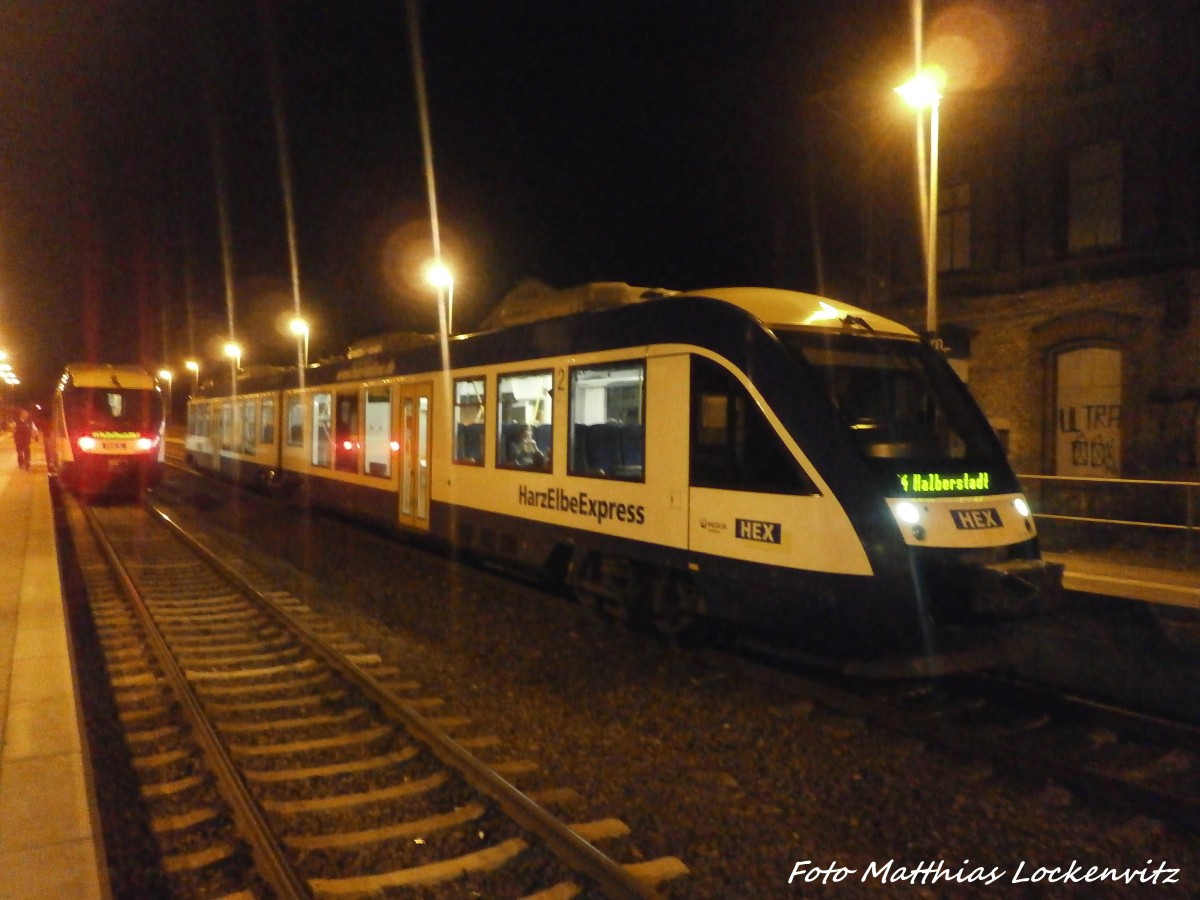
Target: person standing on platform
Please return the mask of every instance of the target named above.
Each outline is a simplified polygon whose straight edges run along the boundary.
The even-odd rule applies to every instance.
[[[14,426],[14,442],[17,453],[18,467],[26,471],[30,470],[30,448],[32,441],[37,438],[38,430],[28,411],[22,409]]]

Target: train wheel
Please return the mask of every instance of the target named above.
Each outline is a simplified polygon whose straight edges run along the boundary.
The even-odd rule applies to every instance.
[[[701,611],[698,597],[692,585],[679,575],[668,572],[659,572],[653,578],[649,586],[647,617],[649,623],[655,631],[673,640],[677,639],[696,625]]]
[[[572,584],[572,591],[579,604],[603,619],[611,618],[611,601],[605,580],[604,558],[594,553],[586,558]]]

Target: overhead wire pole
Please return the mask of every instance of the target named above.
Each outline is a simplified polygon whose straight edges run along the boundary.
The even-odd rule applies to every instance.
[[[228,329],[228,343],[233,344],[237,341],[235,327],[235,296],[232,257],[231,235],[227,199],[226,175],[223,152],[212,89],[211,64],[212,55],[206,29],[199,28],[203,44],[201,51],[202,92],[206,115],[206,122],[212,159],[222,261],[223,277]],[[237,374],[241,358],[240,353],[236,358],[231,355],[231,394],[236,400],[237,388]],[[188,4],[189,19],[192,12],[192,5]]]
[[[297,328],[296,323],[302,319],[299,268],[290,154],[284,115],[282,81],[276,49],[276,30],[270,0],[260,0],[259,10],[267,38],[267,52],[268,76],[274,121],[286,226],[293,305],[292,329],[297,338],[297,352],[299,388],[304,389],[309,329],[306,322],[302,333]]]
[[[917,106],[915,139],[918,176],[918,197],[923,255],[926,263],[926,330],[932,339],[936,334],[937,328],[936,289],[936,273],[937,261],[934,257],[936,250],[936,184],[938,109],[934,102],[930,107],[931,122],[930,154],[927,162],[925,113],[923,107]],[[924,72],[923,41],[924,26],[923,19],[923,0],[912,0],[913,41],[914,53],[914,73]]]
[[[407,23],[422,146],[431,228],[431,239],[435,263],[444,271],[448,271],[442,259],[439,218],[430,121],[421,44],[417,0],[406,0]],[[453,410],[453,390],[451,385],[449,344],[450,314],[443,284],[438,287],[439,341],[444,375],[441,401],[447,411]],[[449,525],[450,533],[458,533],[457,512],[451,511]],[[450,279],[450,291],[454,282]]]
[[[406,0],[408,27],[416,97],[421,135],[425,175],[431,226],[431,237],[435,262],[442,264],[439,217],[437,202],[430,120],[424,74],[424,64],[420,38],[418,13],[416,0]],[[448,330],[449,326],[446,304],[445,285],[438,287],[439,332],[444,367],[449,368]]]

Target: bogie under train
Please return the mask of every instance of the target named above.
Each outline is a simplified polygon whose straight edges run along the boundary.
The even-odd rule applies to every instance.
[[[920,668],[994,636],[998,624],[1039,611],[1056,597],[1062,571],[1042,560],[1031,514],[997,438],[968,391],[942,357],[905,327],[869,312],[812,295],[766,289],[724,289],[690,293],[646,292],[623,285],[595,285],[558,295],[574,305],[606,307],[527,321],[451,340],[448,372],[435,341],[419,339],[307,369],[302,388],[293,369],[261,372],[203,392],[189,404],[188,456],[195,465],[239,480],[290,486],[311,503],[435,538],[471,554],[534,570],[567,585],[582,599],[671,633],[706,618],[815,657],[850,664],[904,660]]]
[[[46,447],[50,471],[56,472],[69,489],[81,494],[134,496],[160,482],[165,450],[164,434],[165,426],[163,399],[157,381],[142,368],[124,365],[78,363],[67,366],[56,389]]]

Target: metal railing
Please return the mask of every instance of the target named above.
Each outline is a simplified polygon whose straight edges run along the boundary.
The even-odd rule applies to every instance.
[[[1025,489],[1045,544],[1064,544],[1060,549],[1119,549],[1135,556],[1152,556],[1155,561],[1183,565],[1186,569],[1200,564],[1200,482],[1141,479],[1096,478],[1023,474],[1018,476]]]

